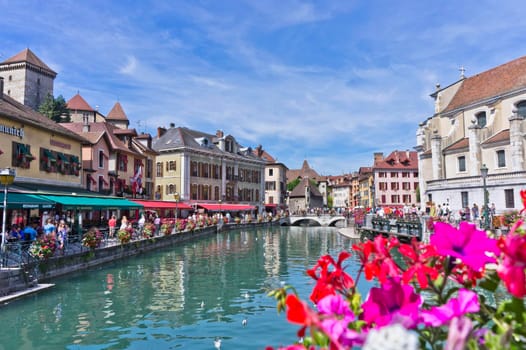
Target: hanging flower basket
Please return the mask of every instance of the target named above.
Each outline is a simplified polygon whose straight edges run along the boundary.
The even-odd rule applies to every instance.
[[[127,229],[125,230],[120,230],[117,232],[117,236],[121,244],[125,244],[131,241],[132,235],[132,234],[131,230],[127,230]]]
[[[38,259],[47,259],[53,256],[55,252],[57,244],[56,243],[56,239],[50,235],[45,235],[33,242],[30,247],[29,251],[32,256]]]
[[[92,227],[85,233],[82,239],[82,245],[91,249],[95,249],[99,247],[101,244],[103,239],[103,235],[97,228],[93,227]]]

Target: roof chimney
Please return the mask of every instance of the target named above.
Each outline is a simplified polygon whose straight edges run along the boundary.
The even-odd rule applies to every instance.
[[[378,161],[382,161],[384,159],[383,154],[383,152],[375,152],[374,155],[374,161],[375,165]]]
[[[157,138],[159,138],[163,136],[166,132],[166,128],[160,127],[158,127],[157,130]]]
[[[4,83],[3,77],[0,77],[0,99],[3,99],[3,95]]]
[[[169,124],[170,128],[175,128],[175,123],[171,123]]]
[[[222,130],[217,130],[216,132],[216,136],[219,138],[223,138],[224,136],[224,134]]]

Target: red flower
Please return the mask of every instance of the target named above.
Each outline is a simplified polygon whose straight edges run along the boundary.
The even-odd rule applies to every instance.
[[[428,276],[431,280],[435,280],[439,274],[437,267],[432,264],[437,256],[437,253],[434,246],[418,242],[414,237],[410,244],[401,244],[399,250],[402,255],[405,256],[408,266],[407,270],[403,272],[402,279],[404,283],[409,283],[415,276],[422,289],[428,288]]]
[[[526,190],[521,190],[520,193],[521,198],[523,205],[523,209],[521,211],[522,214],[526,209]]]
[[[355,286],[354,279],[346,273],[342,267],[343,261],[349,257],[351,253],[345,252],[340,252],[337,263],[330,255],[322,256],[317,263],[312,269],[307,270],[307,274],[317,281],[317,282],[311,294],[310,298],[315,304],[324,297],[328,295],[334,295],[338,291],[344,293]]]
[[[305,326],[309,326],[313,324],[316,318],[315,313],[303,302],[294,294],[288,294],[286,299],[287,313],[286,311],[287,319],[289,322]]]
[[[515,224],[513,231],[508,236],[500,239],[499,244],[503,256],[501,264],[498,267],[498,275],[504,282],[509,292],[517,298],[523,298],[526,294],[526,236],[518,234],[514,230],[519,226]],[[518,222],[522,225],[522,220]]]
[[[394,277],[400,274],[401,270],[391,256],[390,250],[391,250],[399,245],[399,241],[395,237],[388,239],[382,236],[378,236],[372,241],[368,241],[361,245],[356,245],[352,248],[357,251],[364,267],[364,271],[366,279],[369,280],[376,276],[381,283],[385,282],[388,277]]]

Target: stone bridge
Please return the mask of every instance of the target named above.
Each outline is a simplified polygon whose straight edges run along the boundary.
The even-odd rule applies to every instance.
[[[293,226],[300,226],[304,225],[315,226],[338,226],[343,227],[347,225],[347,218],[341,215],[317,215],[314,214],[310,215],[292,215],[281,220],[281,225],[284,226],[290,225]]]

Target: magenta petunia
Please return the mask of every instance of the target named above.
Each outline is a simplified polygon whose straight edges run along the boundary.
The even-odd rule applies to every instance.
[[[447,324],[454,318],[458,318],[463,316],[467,313],[475,313],[479,311],[480,307],[477,294],[471,290],[463,289],[459,289],[457,298],[452,298],[445,304],[441,306],[431,308],[430,310],[423,310],[421,313],[421,321],[427,326],[438,327]]]
[[[416,326],[419,316],[419,311],[422,301],[420,296],[416,294],[414,288],[410,285],[402,285],[400,278],[388,278],[379,288],[375,287],[371,288],[367,299],[362,306],[364,312],[362,313],[363,320],[370,324],[376,324],[377,328],[394,323],[399,323],[408,329]]]
[[[430,243],[436,246],[438,253],[444,256],[449,256],[460,259],[466,265],[476,271],[480,271],[487,263],[492,263],[496,261],[495,256],[499,254],[499,250],[497,245],[497,241],[487,236],[486,232],[482,230],[477,230],[475,225],[465,222],[460,223],[459,230],[449,224],[438,221],[435,225],[435,232],[431,237]]]

